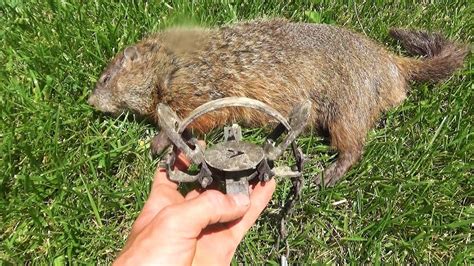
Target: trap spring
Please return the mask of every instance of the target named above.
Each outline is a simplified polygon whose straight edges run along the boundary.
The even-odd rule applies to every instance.
[[[177,182],[199,182],[204,189],[215,180],[225,182],[226,193],[243,193],[249,195],[249,181],[256,178],[262,181],[267,181],[274,176],[298,178],[302,175],[303,155],[301,151],[296,145],[295,140],[307,124],[311,107],[311,101],[304,101],[294,108],[287,119],[273,108],[259,101],[243,97],[229,97],[208,102],[198,107],[187,117],[181,120],[169,106],[162,104],[158,105],[157,110],[160,126],[166,135],[174,146],[173,150],[166,161],[166,167],[170,180]],[[242,134],[240,126],[236,124],[224,128],[224,142],[219,143],[206,150],[199,145],[196,138],[185,134],[186,128],[199,117],[213,111],[229,107],[238,107],[253,108],[269,115],[279,122],[275,129],[268,135],[262,147],[242,140]],[[196,175],[189,174],[172,167],[176,158],[176,153],[179,149],[200,169]],[[296,162],[293,167],[286,166],[274,167],[274,162],[290,145]],[[286,134],[277,145],[277,140],[286,132]]]

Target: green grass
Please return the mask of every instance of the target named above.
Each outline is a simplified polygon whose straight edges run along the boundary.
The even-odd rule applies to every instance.
[[[262,4],[256,1],[182,1],[174,3],[131,1],[26,1],[2,0],[0,4],[0,130],[0,261],[15,263],[109,263],[123,245],[129,229],[147,197],[155,164],[149,153],[149,140],[156,131],[151,125],[132,119],[103,117],[85,103],[97,77],[108,61],[118,50],[151,32],[173,24],[183,17],[203,25],[218,25],[251,18],[281,16],[294,20],[336,24],[346,26],[383,42],[397,53],[403,51],[386,36],[389,26],[413,27],[439,31],[452,39],[472,43],[474,34],[472,20],[473,4],[468,1],[441,1],[434,4],[387,4],[382,1],[346,4],[321,1],[275,1]],[[415,85],[404,105],[384,115],[384,123],[370,133],[363,160],[336,187],[318,191],[309,181],[305,185],[302,198],[289,222],[290,262],[363,263],[433,263],[472,264],[474,253],[472,238],[474,219],[474,161],[473,111],[474,106],[473,59],[470,55],[464,68],[445,83],[435,86]],[[278,231],[277,215],[290,188],[290,182],[281,179],[272,203],[240,246],[234,261],[252,263],[276,263],[285,250],[274,249]],[[302,137],[299,142],[310,158],[305,176],[309,178],[316,173],[334,157],[317,137]],[[258,130],[249,130],[246,137],[256,139],[260,137]],[[345,203],[337,205],[332,203],[345,199]]]

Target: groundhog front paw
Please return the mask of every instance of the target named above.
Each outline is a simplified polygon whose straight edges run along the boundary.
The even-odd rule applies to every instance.
[[[170,141],[164,132],[160,132],[160,133],[154,136],[151,141],[151,152],[153,156],[156,156],[162,153],[165,149],[169,147],[171,143]]]

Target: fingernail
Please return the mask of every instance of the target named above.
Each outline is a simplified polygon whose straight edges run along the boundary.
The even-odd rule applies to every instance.
[[[250,200],[248,195],[242,194],[232,194],[231,196],[238,207],[239,206],[248,206],[250,204]]]

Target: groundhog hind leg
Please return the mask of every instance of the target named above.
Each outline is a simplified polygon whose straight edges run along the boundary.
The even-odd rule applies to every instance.
[[[339,154],[335,162],[325,169],[322,175],[318,175],[315,180],[317,186],[323,182],[324,186],[329,187],[334,185],[361,157],[363,145],[365,137],[365,131],[360,129],[361,128],[353,127],[353,128],[343,124],[336,123],[329,127],[331,146],[335,147]]]

